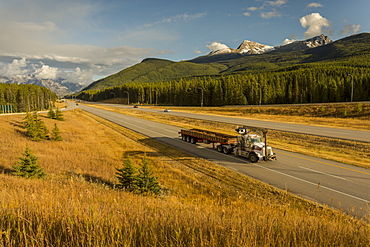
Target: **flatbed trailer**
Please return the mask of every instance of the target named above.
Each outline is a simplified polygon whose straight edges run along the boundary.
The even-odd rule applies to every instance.
[[[233,153],[233,154],[245,157],[249,159],[254,163],[260,160],[276,160],[276,154],[273,152],[271,147],[267,146],[267,136],[266,138],[267,130],[265,129],[259,129],[259,128],[243,126],[244,127],[237,127],[236,131],[241,135],[237,136],[229,135],[221,133],[198,129],[181,129],[179,134],[182,139],[183,140],[193,144],[198,143],[212,144],[213,148],[217,148],[217,151],[227,154]],[[259,134],[258,130],[262,130],[263,135]],[[265,142],[262,142],[262,135],[264,138]]]

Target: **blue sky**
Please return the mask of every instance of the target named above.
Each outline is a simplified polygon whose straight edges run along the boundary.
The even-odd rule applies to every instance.
[[[228,0],[224,1],[192,0],[138,0],[132,1],[122,0],[0,0],[0,77],[32,76],[42,79],[53,79],[61,77],[73,82],[88,84],[99,78],[107,76],[135,64],[148,57],[155,57],[176,61],[185,60],[208,54],[211,48],[223,45],[236,49],[243,40],[249,40],[273,46],[282,44],[286,40],[300,40],[324,33],[334,40],[357,33],[370,32],[370,0],[319,0],[315,1],[295,0]]]

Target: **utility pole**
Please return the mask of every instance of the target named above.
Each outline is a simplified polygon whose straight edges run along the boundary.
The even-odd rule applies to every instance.
[[[32,93],[28,94],[27,99],[28,97],[28,112],[30,112],[30,101],[29,96],[32,94],[34,94],[34,92],[30,92]]]
[[[259,104],[260,106],[262,102],[262,85],[261,87],[260,83],[257,82],[258,86],[259,84],[260,91]]]
[[[156,90],[152,90],[155,92],[155,104],[157,107],[157,91]]]
[[[349,76],[351,76],[351,102],[353,102],[354,87],[353,82],[353,77],[350,73]]]
[[[198,87],[199,90],[201,90],[201,107],[203,107],[204,97],[204,92],[202,87]]]
[[[124,91],[124,93],[127,93],[127,103],[129,106],[129,92],[128,91]]]

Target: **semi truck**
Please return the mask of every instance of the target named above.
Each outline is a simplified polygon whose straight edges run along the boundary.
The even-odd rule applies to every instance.
[[[238,127],[238,125],[235,130],[240,135],[229,135],[221,133],[198,129],[181,129],[179,133],[182,140],[195,144],[198,143],[212,144],[218,151],[227,154],[232,154],[248,158],[253,163],[263,160],[267,161],[276,160],[276,156],[271,147],[267,145],[267,134],[268,130],[262,128],[247,126]]]

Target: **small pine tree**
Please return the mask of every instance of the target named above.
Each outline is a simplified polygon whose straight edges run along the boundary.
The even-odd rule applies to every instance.
[[[47,114],[47,117],[51,119],[54,119],[56,114],[55,113],[53,110],[52,106],[50,104],[49,110]]]
[[[33,119],[34,119],[32,114],[29,112],[27,112],[25,118],[24,117],[23,122],[24,128],[28,129],[26,128],[31,125],[33,123]]]
[[[60,111],[58,107],[55,112],[55,119],[60,121],[64,121],[65,120],[63,114],[61,110]]]
[[[48,130],[44,122],[40,119],[39,119],[36,114],[34,126],[36,132],[35,133],[31,138],[33,141],[38,141],[45,140],[47,137],[49,131]]]
[[[38,158],[32,154],[32,153],[28,146],[27,145],[25,152],[23,153],[23,157],[19,157],[20,161],[16,163],[20,164],[18,165],[14,165],[13,167],[16,171],[17,172],[13,172],[13,175],[19,176],[27,178],[42,178],[46,176],[45,172],[43,170],[37,163]]]
[[[27,113],[26,117],[24,119],[24,127],[26,130],[26,135],[32,139],[33,138],[36,136],[37,130],[35,122],[35,119],[37,119],[37,115],[35,114],[33,114]]]
[[[116,168],[117,171],[116,174],[117,179],[118,177],[119,183],[117,186],[117,188],[126,190],[131,192],[136,191],[137,187],[137,170],[133,164],[132,165],[132,160],[128,157],[127,157],[121,169]]]
[[[51,134],[51,140],[54,141],[63,141],[63,139],[61,135],[60,136],[61,132],[58,127],[56,123],[55,122],[54,127]]]
[[[142,165],[140,171],[139,169],[139,174],[137,178],[137,184],[139,192],[142,193],[146,194],[148,193],[152,193],[156,195],[160,195],[162,189],[157,180],[158,178],[153,176],[153,175],[148,165],[149,162],[145,155],[142,161]]]

